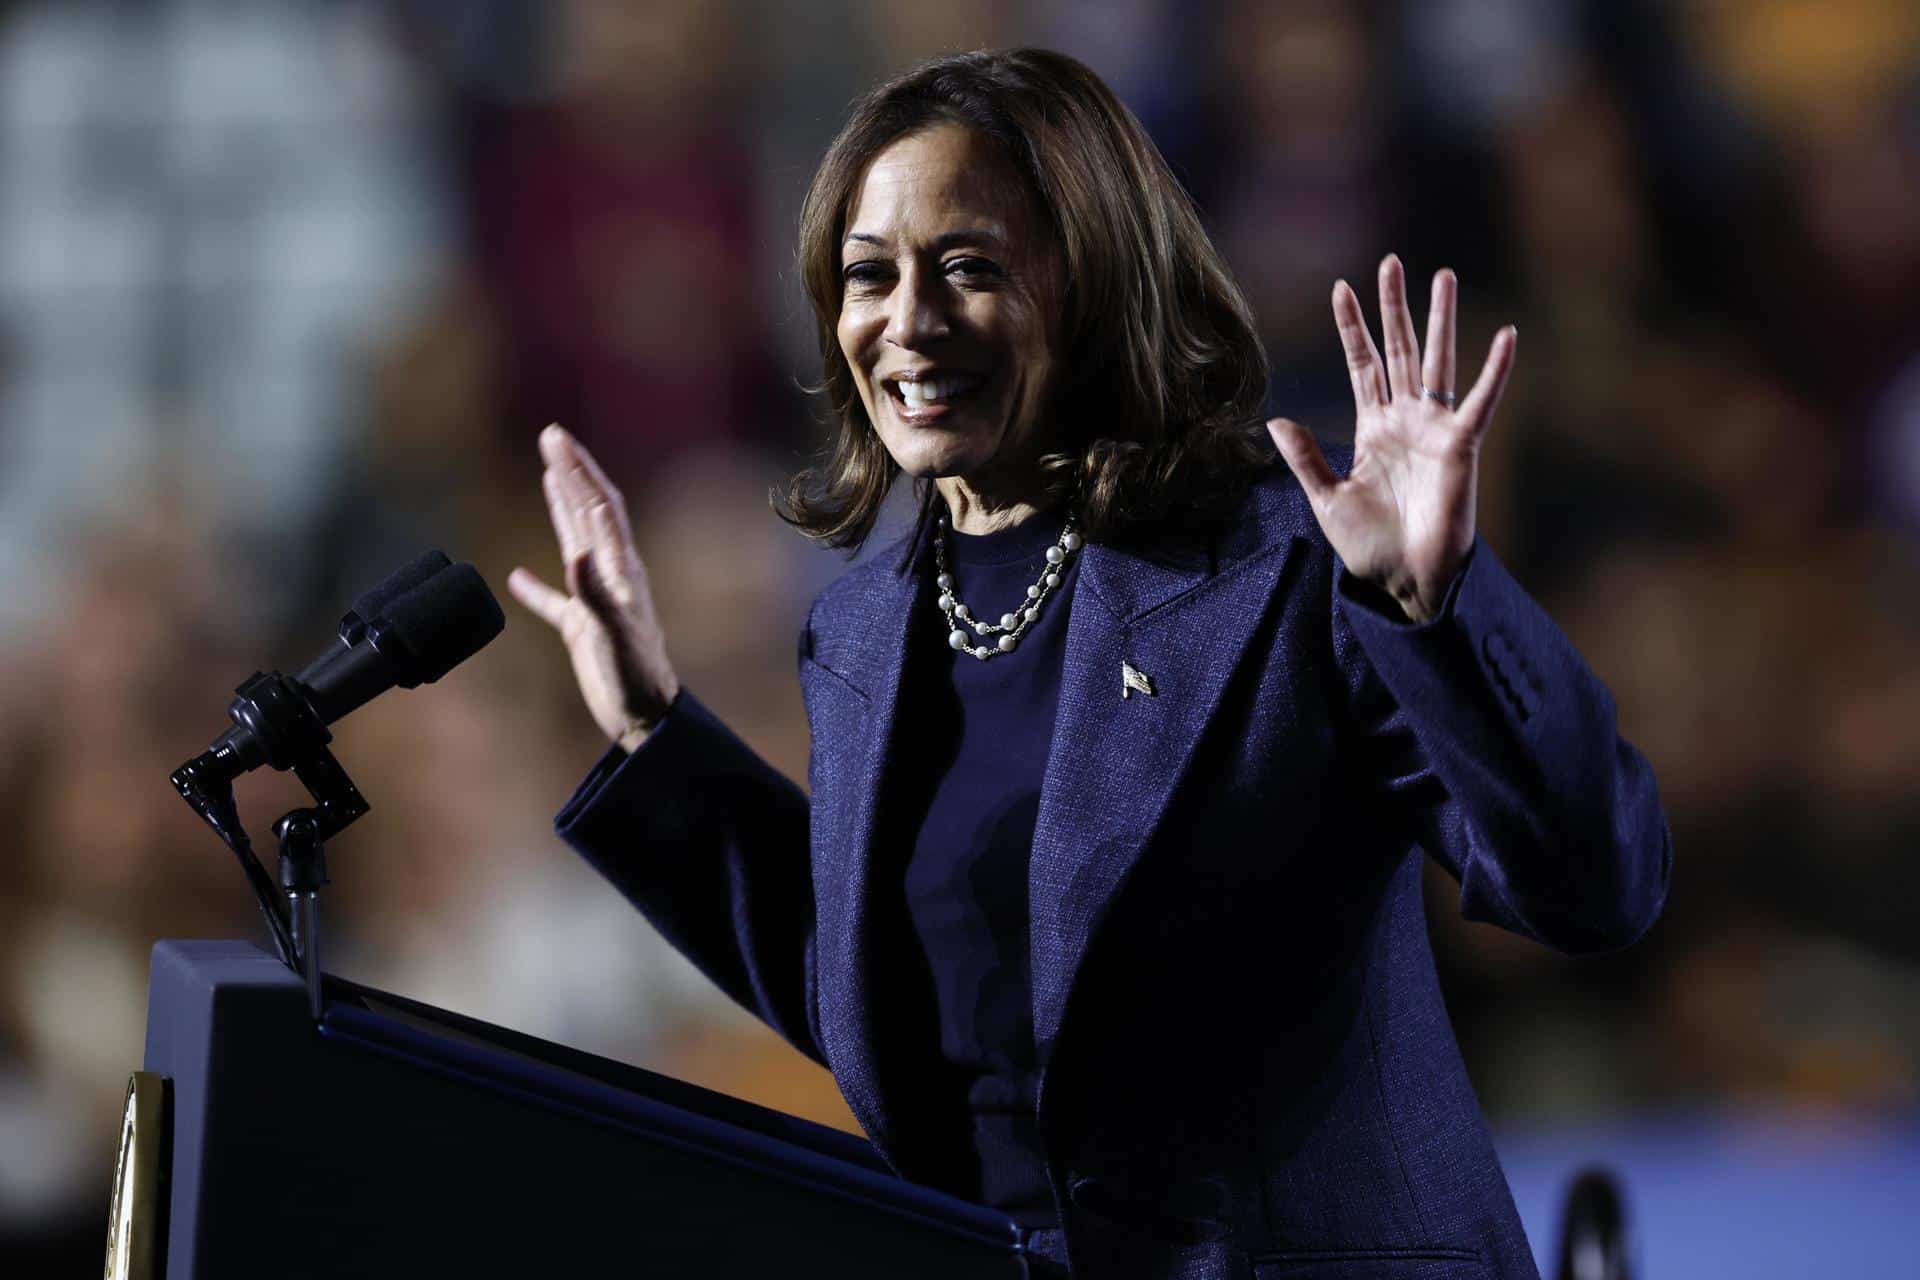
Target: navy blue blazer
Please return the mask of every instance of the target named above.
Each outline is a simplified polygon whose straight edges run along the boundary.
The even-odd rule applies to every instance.
[[[1437,858],[1459,882],[1461,911],[1573,954],[1616,950],[1642,935],[1665,902],[1671,841],[1648,762],[1618,735],[1611,695],[1485,544],[1477,542],[1437,618],[1420,626],[1389,618],[1338,562],[1290,473],[1276,464],[1253,487],[1241,519],[1215,541],[1085,548],[1030,864],[1032,1015],[1041,1068],[1039,1123],[1063,1227],[1031,1242],[1087,1277],[1535,1277],[1534,1264],[1446,1017],[1426,933],[1418,850]],[[609,753],[557,817],[557,829],[721,987],[832,1073],[876,1149],[902,1177],[950,1188],[963,1153],[923,994],[904,977],[897,852],[875,847],[891,757],[912,741],[894,715],[909,627],[931,625],[924,527],[890,553],[854,568],[818,596],[801,637],[799,671],[811,728],[810,800],[685,693],[635,754]],[[1123,689],[1123,662],[1150,678],[1152,694]]]

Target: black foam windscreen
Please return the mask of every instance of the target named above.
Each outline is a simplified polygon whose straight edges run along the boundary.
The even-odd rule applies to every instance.
[[[449,567],[452,562],[443,550],[433,549],[421,554],[396,570],[380,583],[354,600],[349,613],[343,621],[343,637],[351,643],[355,637],[345,636],[345,630],[356,622],[361,628],[379,618],[390,604]]]
[[[389,603],[375,632],[375,645],[386,658],[399,659],[400,676],[395,683],[404,688],[435,681],[483,647],[504,628],[505,615],[476,569],[470,564],[456,562]]]

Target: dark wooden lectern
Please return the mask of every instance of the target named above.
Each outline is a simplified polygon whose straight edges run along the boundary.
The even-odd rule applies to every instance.
[[[1028,1273],[1018,1228],[1002,1214],[899,1180],[861,1139],[667,1078],[329,978],[321,1025],[313,1025],[301,979],[256,947],[237,942],[164,941],[154,949],[145,1070],[165,1079],[159,1195],[152,1202],[155,1270],[169,1280],[230,1277],[512,1276],[1013,1278]]]

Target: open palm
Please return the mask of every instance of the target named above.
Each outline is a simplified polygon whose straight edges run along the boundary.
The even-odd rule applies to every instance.
[[[647,573],[636,548],[624,497],[580,441],[555,424],[540,433],[539,448],[546,467],[541,481],[561,555],[565,591],[549,585],[526,567],[515,567],[507,582],[512,595],[561,635],[587,708],[606,736],[632,752],[666,713],[680,686],[666,653],[664,632],[652,596]]]
[[[1499,330],[1471,391],[1455,405],[1455,322],[1457,282],[1451,270],[1439,270],[1433,281],[1424,360],[1414,330],[1401,262],[1390,255],[1379,268],[1379,291],[1386,359],[1375,347],[1356,294],[1343,280],[1335,285],[1332,304],[1357,403],[1353,463],[1346,478],[1335,474],[1308,430],[1288,418],[1267,423],[1279,451],[1303,487],[1324,534],[1350,573],[1389,592],[1412,622],[1433,618],[1473,544],[1476,476],[1480,442],[1503,393],[1514,359],[1517,337],[1512,325]]]

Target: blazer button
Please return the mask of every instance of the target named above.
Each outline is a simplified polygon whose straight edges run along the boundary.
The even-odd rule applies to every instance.
[[[1526,691],[1514,681],[1505,668],[1496,666],[1493,673],[1495,681],[1502,695],[1518,717],[1524,720],[1530,712],[1529,702]]]

